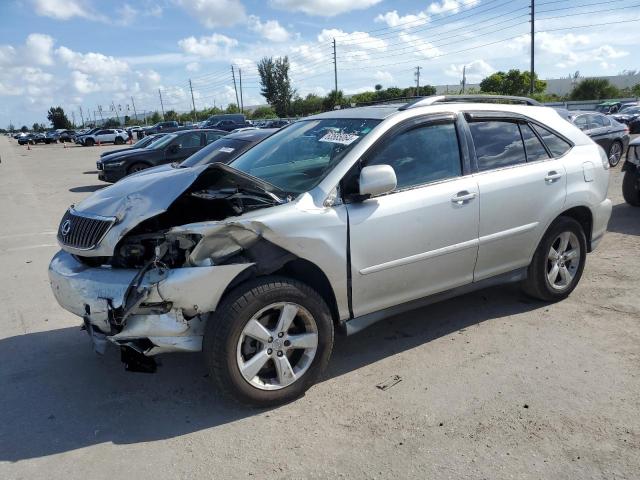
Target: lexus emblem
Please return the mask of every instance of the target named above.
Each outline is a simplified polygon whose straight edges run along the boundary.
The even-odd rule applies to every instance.
[[[67,236],[69,233],[71,229],[71,221],[68,219],[64,221],[60,228],[60,232],[62,236]]]

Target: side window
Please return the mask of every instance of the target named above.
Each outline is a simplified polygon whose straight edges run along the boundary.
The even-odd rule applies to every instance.
[[[589,120],[591,124],[591,128],[600,128],[605,126],[605,124],[603,120],[604,117],[600,115],[589,115]]]
[[[528,124],[520,124],[520,127],[525,146],[527,162],[530,162],[549,159],[550,158],[544,146]]]
[[[199,132],[195,132],[183,136],[178,140],[182,147],[183,148],[188,148],[199,147],[201,140]]]
[[[525,152],[523,143],[518,124],[514,122],[502,121],[478,121],[469,123],[471,133],[475,147],[479,171],[485,171],[520,164],[526,162]]]
[[[604,126],[606,127],[611,126],[611,122],[609,117],[603,116],[601,116],[601,120],[602,120]]]
[[[423,125],[401,133],[394,137],[368,160],[366,165],[374,165],[387,164],[393,168],[397,177],[397,189],[401,189],[444,179],[461,176],[461,162],[455,125],[452,123]]]
[[[542,139],[544,143],[555,158],[563,155],[570,150],[572,146],[569,143],[550,131],[543,127],[536,125],[531,125],[534,129]]]
[[[207,145],[218,139],[222,137],[222,134],[213,132],[206,132],[206,143]]]
[[[573,123],[579,128],[582,130],[586,130],[589,128],[588,125],[588,118],[586,115],[582,115],[575,118]]]

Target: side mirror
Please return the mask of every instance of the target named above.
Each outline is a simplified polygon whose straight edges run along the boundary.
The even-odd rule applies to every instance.
[[[397,185],[397,179],[394,169],[389,165],[375,165],[362,168],[359,180],[359,194],[362,196],[374,196],[393,191]]]

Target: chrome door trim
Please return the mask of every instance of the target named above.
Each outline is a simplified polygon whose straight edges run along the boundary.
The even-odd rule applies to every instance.
[[[483,236],[479,238],[479,244],[482,245],[498,240],[502,239],[507,237],[516,235],[534,230],[539,224],[539,222],[534,222],[529,224],[523,225],[506,230]]]
[[[390,261],[364,268],[359,271],[360,274],[365,275],[396,267],[405,265],[440,256],[476,247],[478,244],[478,239],[473,239],[467,241],[433,250]]]

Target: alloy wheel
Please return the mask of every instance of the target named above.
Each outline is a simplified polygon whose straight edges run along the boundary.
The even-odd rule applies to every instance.
[[[619,142],[616,141],[611,145],[609,153],[609,162],[612,167],[615,167],[619,162],[622,156],[622,147]]]
[[[551,245],[547,259],[547,279],[552,289],[559,291],[567,290],[571,285],[580,266],[581,256],[581,251],[579,242],[577,237],[573,232],[565,231],[558,235]]]
[[[280,302],[271,304],[257,312],[246,324],[239,338],[236,355],[238,369],[243,377],[250,385],[261,390],[277,390],[287,387],[303,376],[311,365],[318,349],[318,331],[316,323],[310,312],[300,305],[288,302]]]

